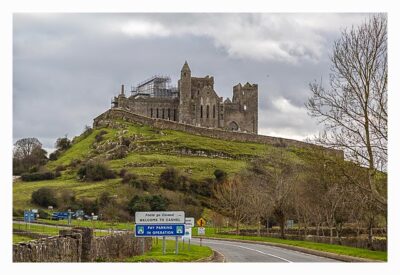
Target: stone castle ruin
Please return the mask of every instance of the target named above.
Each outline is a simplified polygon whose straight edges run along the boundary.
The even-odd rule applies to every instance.
[[[258,130],[258,85],[247,83],[243,85],[240,83],[233,87],[233,94],[232,101],[228,98],[224,100],[217,93],[214,89],[214,78],[209,76],[201,77],[192,77],[190,68],[186,61],[181,69],[181,76],[176,87],[170,85],[170,78],[163,76],[154,76],[147,80],[137,85],[137,87],[131,90],[131,95],[126,97],[123,84],[119,95],[112,100],[113,108],[124,109],[133,113],[151,118],[155,118],[173,121],[194,126],[257,134]]]

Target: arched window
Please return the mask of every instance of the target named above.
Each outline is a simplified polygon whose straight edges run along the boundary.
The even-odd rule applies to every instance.
[[[176,109],[174,109],[173,112],[173,120],[176,121]]]
[[[170,108],[168,108],[168,117],[167,117],[169,121],[170,119]]]
[[[244,106],[244,111],[248,110],[247,109],[247,106],[245,104]]]
[[[203,118],[203,105],[201,105],[200,112],[200,118]]]
[[[153,116],[153,108],[150,109],[151,113],[150,111],[151,115],[151,119]]]
[[[165,117],[165,109],[163,107],[162,112],[162,119],[166,118]]]
[[[159,118],[159,109],[157,107],[156,112],[156,118]]]
[[[213,106],[213,118],[215,118],[216,114],[216,109],[214,104]]]
[[[238,125],[235,121],[231,121],[228,125],[228,130],[234,131],[238,131],[239,130],[239,126]]]
[[[206,117],[209,118],[209,105],[207,105],[206,108]]]

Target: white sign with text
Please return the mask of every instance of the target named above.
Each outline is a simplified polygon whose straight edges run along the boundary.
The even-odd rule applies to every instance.
[[[138,224],[184,224],[185,222],[185,215],[184,211],[150,211],[148,212],[136,212],[135,215],[135,223]]]

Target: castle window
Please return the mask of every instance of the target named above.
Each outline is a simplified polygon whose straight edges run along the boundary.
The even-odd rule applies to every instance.
[[[174,109],[173,112],[173,120],[176,121],[176,109]]]
[[[198,96],[200,91],[200,90],[198,90],[197,93]]]
[[[150,109],[151,113],[151,117],[153,117],[153,108]]]
[[[163,107],[162,112],[162,119],[166,118],[165,117],[165,109]]]
[[[156,112],[156,118],[159,118],[159,109],[157,107]]]
[[[168,120],[170,120],[170,108],[168,108]]]
[[[216,113],[216,109],[214,104],[213,106],[213,118],[215,118]]]
[[[244,111],[248,110],[247,109],[247,106],[245,104],[244,106]]]
[[[206,117],[209,118],[209,105],[207,105],[206,108]]]
[[[201,105],[200,112],[200,118],[203,118],[203,105]]]

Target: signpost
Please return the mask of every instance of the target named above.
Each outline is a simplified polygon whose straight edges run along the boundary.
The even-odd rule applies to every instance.
[[[198,228],[198,235],[205,235],[205,230],[204,226],[206,225],[206,220],[201,217],[201,218],[196,221],[198,222],[196,222],[199,227]],[[202,246],[202,239],[200,236],[200,246]]]
[[[183,250],[184,248],[185,239],[189,240],[188,241],[188,249],[190,252],[190,246],[192,231],[192,227],[194,227],[195,221],[193,217],[189,217],[185,218],[185,234],[186,235],[182,236],[183,244]]]
[[[185,235],[185,213],[182,211],[152,211],[148,212],[135,212],[135,237],[163,237],[163,256],[165,253],[165,236],[175,236],[176,242],[176,248],[175,253],[178,254],[178,237]]]

